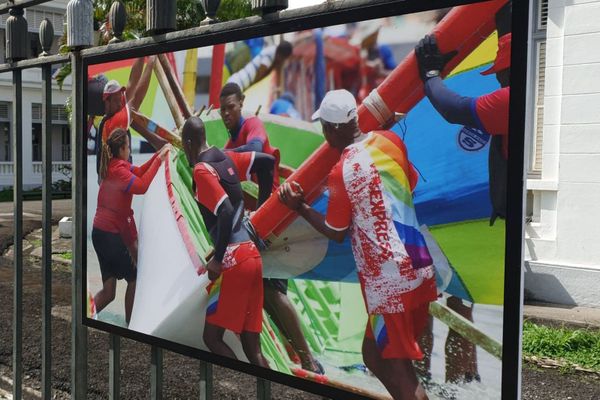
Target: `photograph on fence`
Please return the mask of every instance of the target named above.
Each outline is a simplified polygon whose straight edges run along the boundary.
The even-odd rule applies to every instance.
[[[133,331],[372,398],[430,398],[497,399],[501,398],[506,211],[507,181],[511,43],[511,7],[506,1],[493,1],[293,32],[87,66],[87,318]]]

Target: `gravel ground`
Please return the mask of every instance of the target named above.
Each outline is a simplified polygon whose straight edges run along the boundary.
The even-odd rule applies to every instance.
[[[70,314],[71,278],[69,265],[56,262],[53,267],[52,327],[53,331],[52,348],[53,360],[52,382],[55,399],[69,399],[70,379]],[[24,260],[24,321],[23,346],[24,387],[34,390],[32,396],[25,390],[25,398],[35,398],[35,391],[39,394],[41,374],[40,338],[41,324],[41,280],[40,259],[27,254]],[[523,400],[596,400],[600,399],[600,381],[599,377],[577,374],[568,374],[555,370],[542,369],[526,365],[523,371]],[[11,260],[4,256],[0,257],[0,399],[5,399],[10,391],[12,340],[13,273]],[[150,346],[122,338],[121,347],[121,397],[127,399],[148,399],[150,395]],[[199,361],[165,351],[163,389],[164,399],[190,399],[199,397]],[[90,328],[88,362],[89,386],[88,399],[108,399],[108,334]],[[214,399],[256,399],[256,379],[248,375],[214,366]],[[273,399],[322,399],[317,396],[273,383],[272,390]],[[6,221],[0,221],[0,254],[4,253],[12,241],[12,225]],[[35,220],[24,220],[24,232],[30,232],[40,227],[40,222]],[[35,249],[29,248],[28,253]]]

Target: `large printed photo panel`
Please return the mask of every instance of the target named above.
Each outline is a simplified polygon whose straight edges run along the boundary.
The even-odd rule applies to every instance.
[[[511,57],[517,44],[513,41],[511,1],[495,0],[401,15],[386,15],[376,19],[348,21],[297,31],[275,26],[272,34],[142,56],[87,64],[86,251],[86,324],[315,392],[378,399],[501,399],[516,385],[516,376],[499,373],[517,364],[520,266],[504,267],[520,257],[520,236],[507,241],[507,232],[519,231],[521,210],[513,206],[521,195],[522,133],[509,145],[509,122],[522,117],[511,94]]]

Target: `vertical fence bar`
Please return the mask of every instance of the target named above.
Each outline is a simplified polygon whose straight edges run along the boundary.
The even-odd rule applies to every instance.
[[[212,364],[208,363],[209,362],[200,361],[200,400],[213,400],[213,369]]]
[[[109,353],[109,400],[118,400],[120,397],[120,337],[114,334],[110,334]]]
[[[22,147],[22,70],[14,70],[13,75],[13,102],[12,139],[13,173],[14,177],[13,194],[14,220],[14,243],[13,248],[14,270],[13,325],[13,399],[18,400],[22,399],[22,334],[23,308],[22,303],[23,297],[23,273],[22,269],[23,263],[22,256],[23,244],[22,246],[23,222],[22,217],[23,205],[22,186],[23,180]]]
[[[151,351],[151,400],[162,400],[162,392],[163,370],[163,353],[162,349],[156,346],[152,346]]]
[[[52,130],[51,126],[52,116],[52,77],[51,64],[42,65],[42,146],[43,150],[42,157],[43,166],[42,171],[42,288],[42,329],[41,352],[42,362],[41,383],[42,399],[48,399],[52,397],[51,388],[51,317],[52,271],[51,266],[52,242],[52,142],[51,138]]]
[[[260,400],[270,400],[271,398],[271,382],[267,380],[261,378],[257,378],[257,399]]]
[[[79,168],[83,167],[84,141],[84,112],[83,99],[84,93],[83,66],[80,51],[72,51],[71,58],[73,83],[72,84],[72,115],[71,138],[72,170],[72,200],[73,216],[72,267],[72,285],[71,289],[72,295],[72,317],[71,326],[72,330],[71,377],[71,397],[75,400],[87,398],[87,328],[82,323],[84,306],[83,299],[84,287],[82,266],[83,262],[83,242],[84,238],[83,227],[84,208],[83,171]]]

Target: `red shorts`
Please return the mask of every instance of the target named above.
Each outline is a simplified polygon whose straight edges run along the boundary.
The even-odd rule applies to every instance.
[[[421,360],[423,355],[417,341],[428,323],[428,313],[429,303],[426,303],[418,308],[407,313],[383,314],[370,314],[368,320],[365,332],[365,337],[375,341],[383,359],[402,359]]]
[[[262,277],[262,261],[258,251],[252,242],[244,242],[232,251],[228,251],[224,261],[224,270],[220,276],[207,287],[208,294],[208,303],[206,313],[206,322],[234,332],[238,334],[244,331],[258,333],[262,331],[263,286]],[[231,261],[235,260],[235,264]]]

